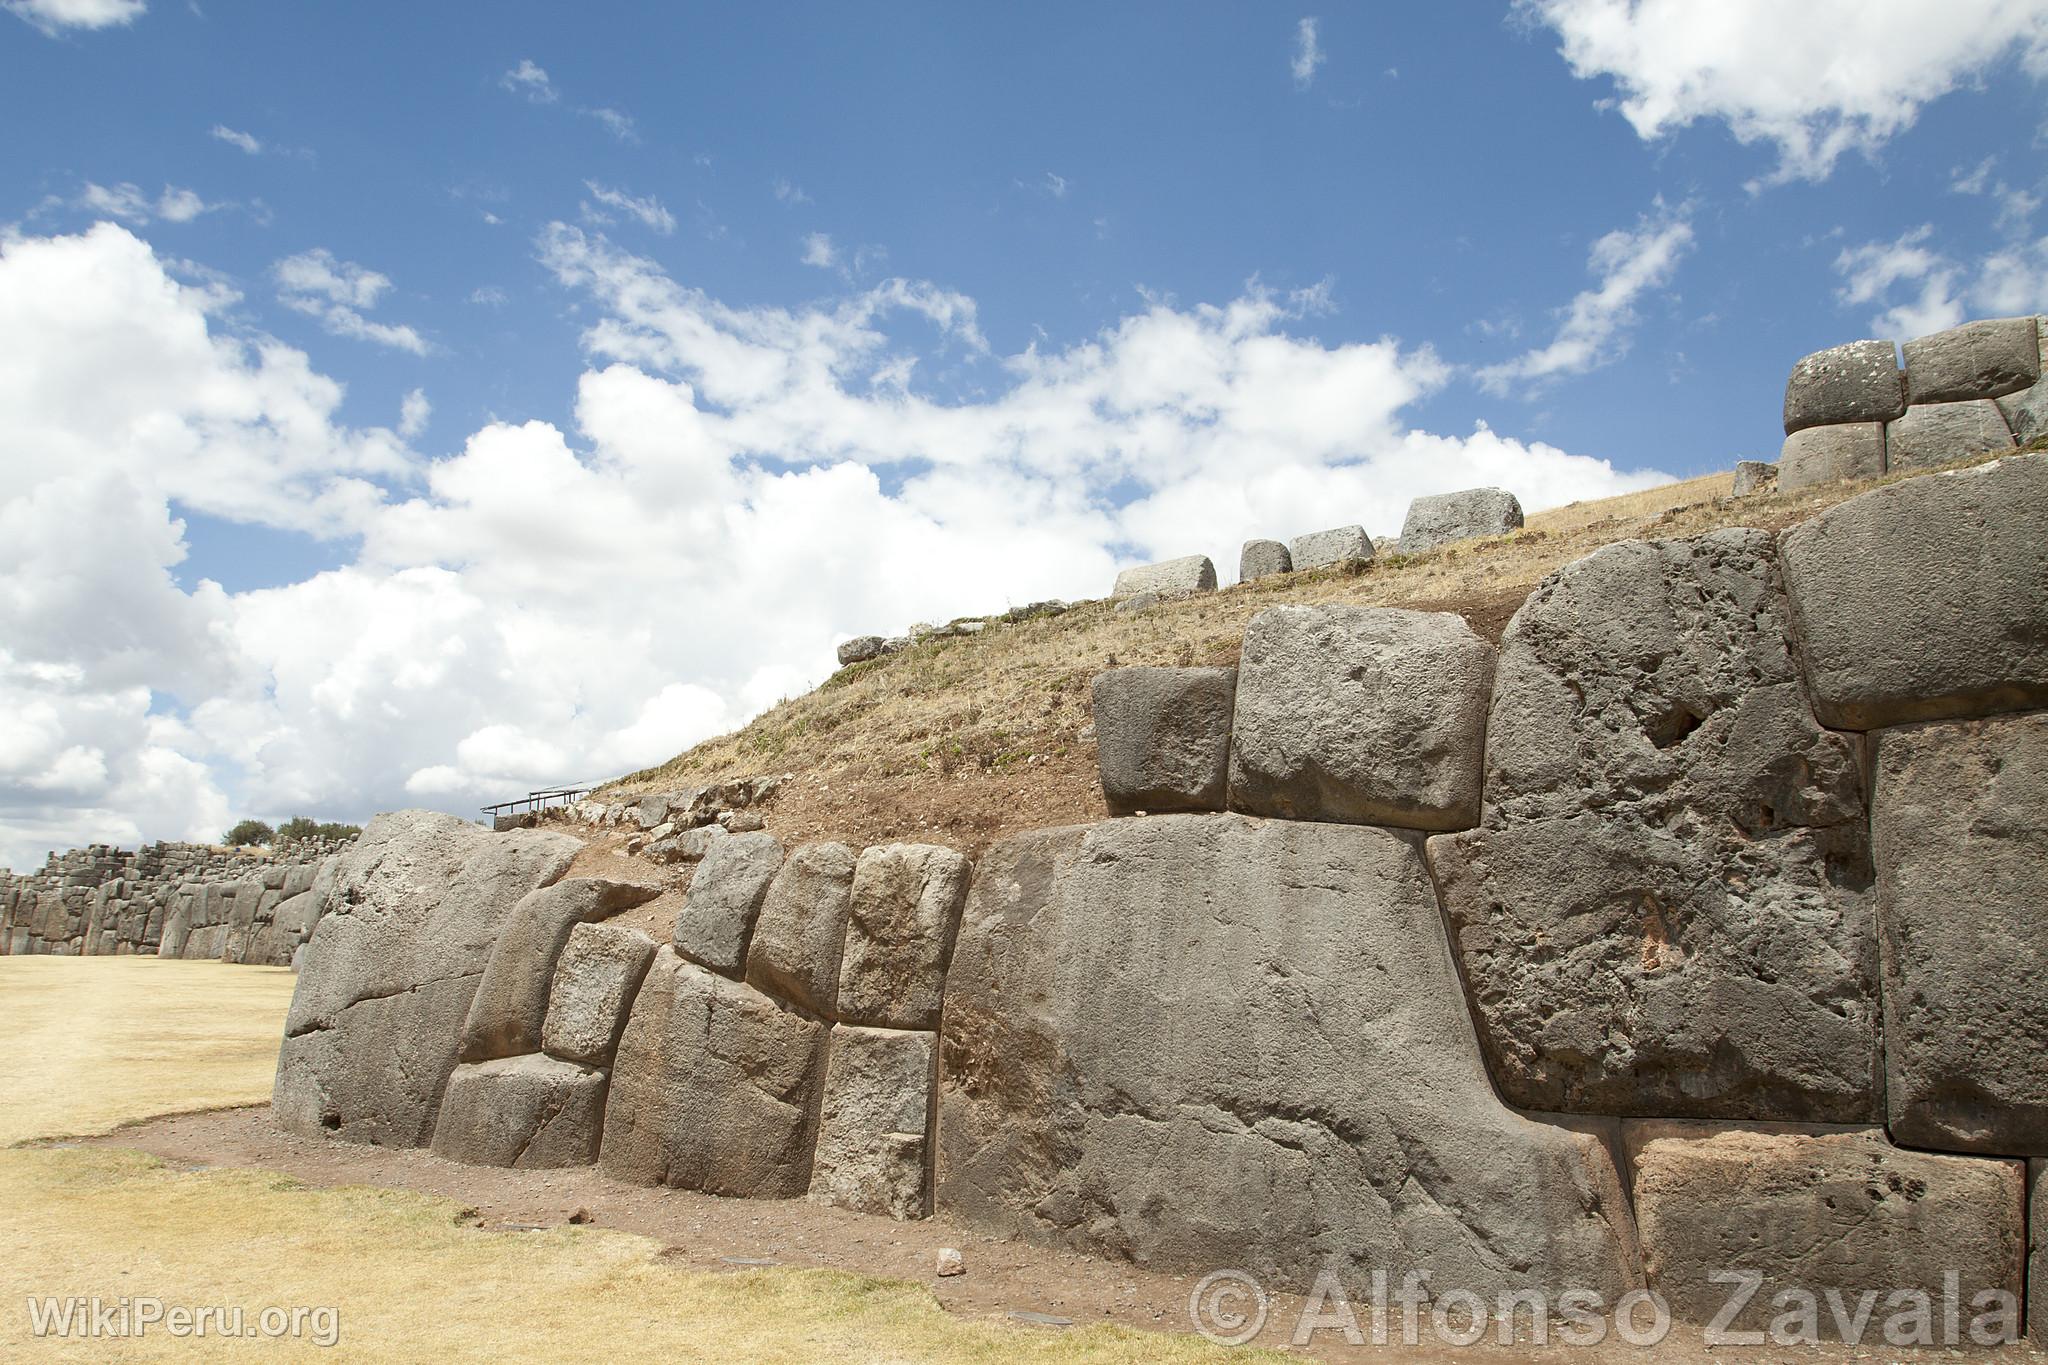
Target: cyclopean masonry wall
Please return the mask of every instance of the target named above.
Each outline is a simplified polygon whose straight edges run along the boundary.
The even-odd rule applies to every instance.
[[[0,870],[0,954],[97,955],[149,955],[267,965],[292,965],[322,914],[343,843],[309,840],[287,845],[269,858],[182,843],[155,843],[130,854],[103,844],[51,856],[41,872],[22,876]]]
[[[1097,738],[1113,819],[1003,840],[973,868],[950,849],[781,845],[769,834],[702,826],[699,867],[669,942],[604,923],[622,892],[560,880],[571,841],[539,830],[495,835],[419,813],[380,817],[340,865],[335,909],[315,931],[280,1062],[276,1111],[286,1126],[504,1165],[595,1164],[616,1179],[738,1196],[807,1199],[907,1219],[934,1210],[998,1233],[1174,1269],[1244,1268],[1277,1289],[1428,1269],[1434,1289],[1479,1293],[1654,1290],[1695,1321],[1726,1302],[1722,1273],[1853,1298],[1867,1290],[2006,1294],[2043,1303],[2042,1199],[2024,1194],[2048,1152],[2048,700],[2048,455],[2018,456],[1876,488],[1791,529],[1614,544],[1551,575],[1491,645],[1453,615],[1348,606],[1274,608],[1252,619],[1238,669],[1112,669],[1095,682]],[[674,798],[596,818],[673,825]]]

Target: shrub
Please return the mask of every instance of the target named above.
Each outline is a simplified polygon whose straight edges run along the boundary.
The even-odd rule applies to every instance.
[[[271,843],[277,834],[268,824],[252,819],[243,819],[224,835],[224,842],[231,847],[243,847]]]

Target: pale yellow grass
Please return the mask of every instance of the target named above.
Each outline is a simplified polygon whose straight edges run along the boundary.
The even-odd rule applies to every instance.
[[[451,1201],[377,1188],[311,1190],[279,1175],[236,1170],[176,1171],[140,1154],[104,1147],[32,1147],[0,1150],[0,1360],[36,1359],[63,1353],[110,1360],[293,1359],[508,1361],[1011,1362],[1273,1360],[1279,1356],[1223,1351],[1199,1340],[1097,1325],[1062,1332],[948,1316],[923,1286],[825,1271],[771,1270],[728,1275],[674,1270],[653,1240],[584,1226],[528,1233],[482,1231]],[[116,958],[0,959],[0,989],[10,1035],[0,1071],[10,1137],[80,1133],[151,1113],[264,1097],[291,977],[264,969]],[[239,1306],[252,1327],[265,1307],[334,1308],[339,1350],[301,1342],[174,1340],[160,1330],[139,1340],[63,1344],[31,1338],[30,1296],[149,1297],[177,1307]]]

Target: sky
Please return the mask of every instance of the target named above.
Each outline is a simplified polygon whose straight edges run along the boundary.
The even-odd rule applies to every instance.
[[[1450,0],[1432,5],[1117,4],[290,4],[219,0],[0,0],[0,686],[0,864],[31,868],[53,847],[217,836],[240,817],[354,820],[404,805],[466,812],[541,785],[599,781],[667,758],[828,677],[840,640],[1046,598],[1101,597],[1121,565],[1206,552],[1229,582],[1241,542],[1353,523],[1394,534],[1413,495],[1498,484],[1533,510],[1776,457],[1783,380],[1799,355],[1865,335],[1905,339],[1969,318],[2048,310],[2048,0]]]

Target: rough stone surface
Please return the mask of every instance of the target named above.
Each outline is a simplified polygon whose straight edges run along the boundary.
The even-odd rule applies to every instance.
[[[1281,541],[1266,539],[1254,539],[1244,543],[1240,554],[1239,582],[1249,582],[1266,577],[1291,572],[1294,567],[1289,546]]]
[[[630,1183],[696,1189],[729,1197],[793,1198],[805,1195],[810,1181],[817,1091],[828,1025],[779,1004],[751,987],[719,977],[663,948],[656,955],[619,1045],[605,1115],[600,1165],[606,1175]]]
[[[424,1146],[432,1136],[445,1082],[456,1064],[463,1024],[486,965],[512,908],[530,891],[559,880],[582,845],[566,835],[532,831],[495,834],[456,817],[419,810],[375,816],[337,871],[332,908],[318,922],[287,1018],[272,1101],[277,1118],[288,1131],[398,1147]]]
[[[1778,464],[1778,490],[1789,492],[1843,480],[1865,480],[1883,475],[1886,467],[1886,426],[1876,423],[1855,423],[1803,429],[1786,437]]]
[[[1232,718],[1237,680],[1236,668],[1128,667],[1097,673],[1091,691],[1102,789],[1112,815],[1224,809],[1226,795]]]
[[[1457,540],[1506,534],[1523,526],[1523,512],[1516,496],[1504,489],[1482,488],[1415,498],[1409,507],[1397,548],[1402,555],[1417,555]]]
[[[1293,568],[1298,571],[1344,563],[1370,561],[1374,556],[1374,545],[1362,526],[1352,525],[1297,536],[1292,541],[1290,552]]]
[[[1476,1047],[1424,863],[1413,841],[1382,829],[1248,819],[1228,813],[1111,821],[1082,831],[1039,832],[1000,844],[985,859],[948,992],[937,1191],[940,1210],[1003,1231],[1168,1268],[1239,1266],[1274,1288],[1304,1288],[1327,1266],[1348,1284],[1378,1269],[1430,1268],[1437,1283],[1474,1289],[1585,1286],[1614,1298],[1638,1280],[1621,1181],[1598,1138],[1526,1120],[1497,1103]]]
[[[1976,321],[1904,343],[1907,401],[1912,404],[1942,403],[1976,399],[1992,399],[2027,388],[2041,378],[2036,318],[2030,316]]]
[[[2015,443],[1999,404],[1986,400],[1917,404],[1886,428],[1886,468],[1892,472],[1907,472],[1934,467],[1977,456],[2012,449]]]
[[[837,647],[837,658],[842,667],[880,657],[887,651],[885,637],[870,635],[852,638]]]
[[[1877,957],[1857,749],[1849,738],[1823,730],[1808,709],[1792,660],[1774,540],[1766,531],[1726,530],[1685,542],[1625,542],[1604,548],[1545,579],[1504,633],[1487,741],[1484,827],[1431,840],[1429,847],[1493,1071],[1508,1101],[1533,1110],[1851,1122],[1877,1118]]]
[[[922,1218],[927,1212],[926,1161],[936,1035],[930,1032],[863,1028],[841,1025],[832,1030],[822,1094],[815,1158],[808,1195],[810,1201],[903,1220]]]
[[[651,937],[627,926],[586,923],[575,925],[555,969],[541,1037],[543,1049],[553,1057],[594,1067],[609,1066],[632,1001],[652,961],[657,946]]]
[[[1888,485],[1850,499],[1787,532],[1781,542],[1803,669],[1821,721],[1837,728],[1859,729],[2048,706],[2048,455],[2020,455],[1980,467]]]
[[[2036,1159],[2029,1162],[2030,1193],[2029,1202],[2031,1229],[2028,1280],[2027,1320],[2030,1340],[2037,1349],[2048,1349],[2048,1160]]]
[[[575,926],[604,919],[657,897],[662,888],[591,878],[569,878],[528,894],[513,909],[488,962],[464,1025],[460,1060],[472,1062],[539,1052],[557,962]]]
[[[821,842],[798,847],[774,878],[763,903],[748,956],[746,980],[758,989],[828,1018],[836,1007],[839,976],[857,854],[843,843]]]
[[[1732,496],[1741,497],[1776,488],[1780,467],[1774,462],[1751,460],[1741,460],[1736,463],[1731,490]]]
[[[2028,388],[1999,398],[1996,401],[2017,443],[2024,445],[2048,433],[2048,378],[2043,378]],[[2043,355],[2048,357],[2048,317],[2036,317],[2037,338]]]
[[[676,922],[673,940],[680,954],[726,975],[739,975],[758,913],[783,859],[783,846],[771,833],[758,832],[731,834],[708,843]]]
[[[1207,591],[1216,589],[1217,578],[1213,564],[1207,556],[1194,555],[1128,569],[1119,573],[1111,596],[1124,597],[1149,592],[1159,593]]]
[[[1879,1343],[1891,1291],[1920,1289],[1935,1303],[1935,1330],[1939,1332],[1944,1271],[1957,1273],[1964,1325],[1971,1320],[1973,1295],[1989,1289],[2019,1294],[2025,1248],[2020,1163],[1912,1152],[1891,1146],[1878,1130],[1827,1133],[1761,1132],[1672,1124],[1642,1134],[1635,1164],[1634,1195],[1648,1286],[1666,1297],[1677,1322],[1708,1323],[1720,1313],[1736,1286],[1709,1279],[1716,1272],[1762,1276],[1762,1286],[1729,1326],[1738,1331],[1768,1330],[1777,1293],[1796,1287],[1823,1299],[1818,1319],[1824,1335],[1837,1336],[1824,1295],[1836,1290],[1852,1318],[1860,1295],[1877,1291],[1870,1340]]]
[[[588,1165],[598,1158],[605,1089],[605,1073],[537,1053],[457,1066],[450,1078],[431,1146],[439,1157],[468,1164],[526,1169],[547,1169]]]
[[[1339,605],[1274,607],[1256,615],[1247,629],[1242,650],[1231,741],[1230,804],[1233,809],[1283,818],[1392,825],[1434,830],[1463,828],[1477,821],[1480,793],[1480,761],[1495,651],[1455,614]]]
[[[1851,423],[1887,422],[1897,417],[1905,408],[1904,388],[1894,344],[1888,340],[1860,340],[1808,355],[1795,364],[1785,390],[1783,417],[1786,435],[1810,428]]]
[[[1884,940],[1886,1073],[1890,1131],[1897,1140],[1919,1147],[2003,1155],[2048,1155],[2048,860],[2048,711],[1988,720],[1932,724],[1881,731],[1877,736],[1872,817],[1880,929]]]
[[[902,1029],[928,1029],[937,1027],[947,961],[972,872],[970,861],[952,849],[932,845],[896,844],[868,848],[859,858],[853,883],[838,992],[837,1018],[844,1023]]]

